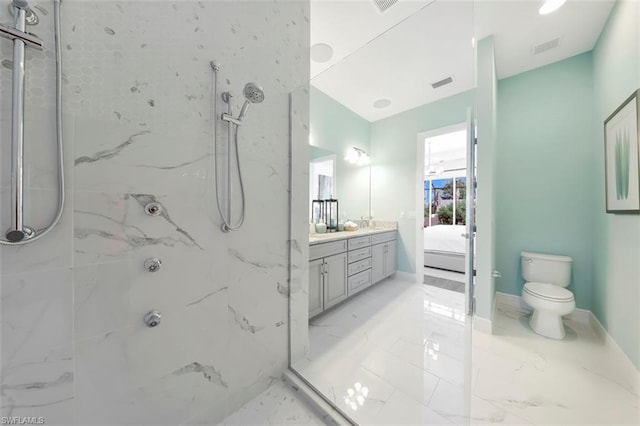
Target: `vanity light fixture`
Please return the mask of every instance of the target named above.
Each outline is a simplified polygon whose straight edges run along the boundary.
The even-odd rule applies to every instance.
[[[362,166],[370,164],[370,157],[365,151],[361,149],[356,147],[352,147],[347,151],[347,155],[345,156],[345,160],[350,163]]]
[[[549,14],[555,11],[565,4],[567,0],[545,0],[544,4],[540,7],[539,12],[540,15],[544,15]]]

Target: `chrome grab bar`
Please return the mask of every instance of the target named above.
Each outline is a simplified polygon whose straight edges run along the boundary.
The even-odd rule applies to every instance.
[[[12,186],[11,190],[12,208],[12,229],[5,235],[10,242],[22,240],[29,235],[24,232],[23,213],[24,187],[24,97],[25,71],[25,43],[16,37],[13,41],[13,66],[12,115]],[[17,30],[24,32],[26,25],[26,10],[17,8],[15,16],[15,25]]]
[[[25,0],[17,6],[14,0],[15,16],[14,29],[0,25],[0,36],[13,40],[12,133],[12,185],[11,192],[12,204],[11,227],[6,234],[6,240],[0,238],[0,245],[19,245],[38,240],[55,227],[61,218],[65,200],[64,185],[64,178],[61,113],[61,53],[59,0],[54,0],[54,24],[56,71],[56,129],[58,168],[58,189],[59,193],[57,211],[53,220],[47,227],[37,230],[24,225],[23,203],[24,199],[24,95],[25,73],[25,51],[26,45],[40,50],[44,48],[41,40],[25,31],[27,22],[27,4]]]

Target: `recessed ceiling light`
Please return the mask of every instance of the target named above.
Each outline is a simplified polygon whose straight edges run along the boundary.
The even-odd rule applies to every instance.
[[[539,14],[544,15],[551,13],[555,11],[565,4],[566,0],[545,0],[544,4],[540,7],[539,12]]]
[[[314,62],[323,63],[329,61],[333,56],[333,49],[330,45],[323,43],[317,43],[311,46],[311,58]]]
[[[391,103],[392,102],[388,99],[378,99],[373,103],[373,107],[379,109],[388,107]]]

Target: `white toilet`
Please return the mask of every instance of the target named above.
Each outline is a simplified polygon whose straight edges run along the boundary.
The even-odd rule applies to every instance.
[[[534,310],[529,322],[532,329],[539,334],[554,339],[564,339],[565,333],[562,316],[572,313],[575,309],[575,301],[573,293],[565,288],[570,284],[572,258],[567,256],[560,256],[528,252],[521,252],[522,273],[526,282],[523,289],[522,298]]]

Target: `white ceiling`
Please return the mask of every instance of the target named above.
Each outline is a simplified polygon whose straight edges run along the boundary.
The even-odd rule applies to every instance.
[[[613,6],[614,0],[570,0],[557,12],[544,16],[537,14],[543,0],[478,0],[474,2],[465,0],[402,0],[381,14],[371,0],[311,0],[311,44],[326,43],[333,47],[334,57],[327,63],[311,63],[312,84],[325,93],[369,121],[374,121],[474,88],[474,51],[471,39],[480,39],[490,35],[494,35],[498,78],[504,78],[591,50],[595,43]],[[560,36],[560,47],[536,55],[532,53],[532,46],[551,40]],[[452,75],[454,83],[434,90],[430,83]],[[390,99],[392,104],[383,110],[372,106],[377,99]]]
[[[461,130],[425,139],[425,176],[429,176],[430,169],[435,170],[440,168],[444,170],[466,169],[466,151],[467,147],[466,130]],[[459,172],[454,174],[460,174]]]

